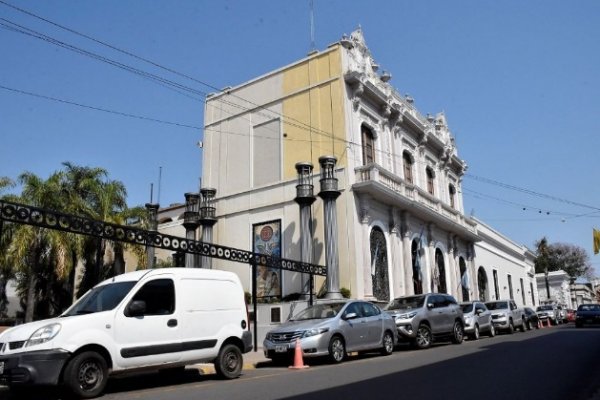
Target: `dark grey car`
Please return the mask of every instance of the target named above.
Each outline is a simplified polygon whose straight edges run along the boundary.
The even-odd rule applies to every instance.
[[[462,343],[464,336],[464,322],[462,310],[453,296],[446,294],[430,293],[419,295],[400,297],[393,300],[383,309],[394,317],[400,339],[412,342],[417,348],[423,349],[429,347],[434,339],[449,338],[456,344]]]

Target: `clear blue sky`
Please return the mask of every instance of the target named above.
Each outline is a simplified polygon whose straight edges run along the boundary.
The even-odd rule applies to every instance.
[[[592,0],[575,1],[522,0],[423,1],[389,0],[378,1],[314,0],[314,47],[323,49],[360,25],[376,61],[394,76],[391,82],[403,94],[410,94],[421,113],[445,112],[457,142],[459,155],[470,165],[462,183],[466,214],[473,214],[517,242],[533,248],[534,242],[545,235],[552,242],[574,243],[586,249],[599,272],[600,258],[592,254],[592,227],[600,228],[600,193],[597,170],[597,154],[600,147],[599,117],[600,105],[600,2]],[[5,0],[10,4],[193,78],[186,79],[90,41],[0,3],[0,86],[86,105],[200,128],[203,123],[203,94],[227,86],[233,86],[304,57],[311,48],[309,0],[154,1],[128,0],[78,1]],[[46,177],[66,162],[107,168],[111,178],[125,182],[130,206],[149,202],[151,182],[157,200],[159,170],[161,166],[160,205],[182,202],[184,192],[197,190],[201,169],[201,150],[195,144],[202,139],[202,130],[110,114],[0,89],[0,175],[15,178],[25,170]],[[176,91],[141,76],[51,44],[47,40],[56,40],[182,84],[195,92]],[[51,37],[44,41],[6,28],[14,24]]]

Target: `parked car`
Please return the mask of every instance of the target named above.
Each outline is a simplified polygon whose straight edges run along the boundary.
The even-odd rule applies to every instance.
[[[294,353],[297,339],[301,347],[304,357],[311,357],[328,356],[332,362],[339,363],[345,359],[348,352],[378,350],[384,355],[391,354],[397,342],[397,335],[394,322],[390,315],[384,312],[377,306],[367,301],[355,300],[346,301],[329,301],[315,304],[301,311],[286,322],[267,333],[263,343],[263,350],[266,357],[273,360],[289,359]]]
[[[59,317],[19,325],[5,331],[0,336],[0,382],[13,387],[20,385],[55,385],[63,383],[78,397],[91,398],[101,394],[110,375],[140,370],[159,369],[182,370],[185,365],[206,362],[214,363],[216,372],[224,378],[234,378],[240,375],[243,364],[242,354],[252,350],[252,336],[248,329],[247,310],[242,286],[237,274],[213,269],[177,268],[164,268],[131,272],[116,276],[100,283],[84,295]]]
[[[384,309],[394,318],[400,340],[410,341],[416,347],[421,349],[428,348],[434,339],[449,338],[456,344],[462,343],[464,336],[464,322],[463,313],[455,298],[447,294],[430,293],[426,294],[395,298]]]
[[[536,311],[538,316],[542,323],[549,321],[552,325],[556,325],[562,321],[561,316],[560,318],[560,313],[556,305],[550,304],[545,305],[537,306]]]
[[[495,337],[495,329],[492,320],[491,312],[487,308],[484,303],[477,301],[472,301],[470,302],[464,302],[460,304],[463,312],[465,324],[464,329],[466,335],[475,340],[479,339],[481,333],[486,333],[491,337]]]
[[[512,298],[507,300],[501,300],[486,302],[485,304],[492,314],[492,320],[496,330],[504,330],[511,334],[514,333],[515,329],[520,328],[523,332],[526,330],[525,323],[525,317],[523,309],[518,307]]]
[[[577,328],[583,327],[585,325],[600,324],[600,304],[583,304],[578,306],[576,313],[576,317],[575,322]]]
[[[575,322],[576,316],[576,310],[572,309],[567,309],[567,322]]]
[[[524,307],[525,323],[526,329],[531,330],[534,326],[537,330],[539,327],[539,318],[536,312],[532,308],[528,307]]]

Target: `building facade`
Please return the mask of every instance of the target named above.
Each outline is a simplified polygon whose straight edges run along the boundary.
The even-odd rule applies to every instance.
[[[390,83],[391,75],[379,69],[359,29],[321,52],[313,52],[303,59],[245,83],[208,96],[205,105],[205,125],[203,145],[203,184],[216,190],[215,202],[217,222],[213,229],[213,241],[218,244],[301,260],[303,237],[310,237],[310,261],[335,268],[340,287],[349,290],[352,297],[383,301],[399,296],[434,291],[450,293],[459,300],[513,298],[520,304],[537,305],[537,288],[533,271],[533,254],[483,223],[464,215],[461,182],[468,165],[459,157],[455,142],[444,114],[422,115],[408,96],[403,96]],[[333,210],[327,211],[327,202],[316,196],[310,207],[310,224],[302,227],[299,206],[295,201],[298,178],[297,162],[314,166],[311,176],[316,194],[321,180],[320,159],[323,155],[336,162],[334,172],[339,194],[333,201]],[[301,274],[287,271],[267,271],[260,284],[275,280],[275,297],[307,292],[307,285]],[[219,260],[214,267],[236,271],[248,289],[252,283],[251,271],[247,266]],[[328,212],[335,214],[334,241],[328,234]],[[326,281],[317,279],[316,289],[326,290]]]

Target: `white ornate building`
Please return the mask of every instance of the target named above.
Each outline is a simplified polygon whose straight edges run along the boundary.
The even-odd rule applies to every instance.
[[[533,265],[534,255],[526,248],[505,237],[486,224],[465,215],[461,187],[467,164],[460,157],[445,114],[424,115],[416,109],[414,102],[391,85],[391,74],[380,71],[359,29],[321,52],[314,52],[294,63],[208,97],[206,101],[202,184],[216,189],[216,222],[213,235],[214,243],[242,249],[256,249],[257,228],[273,222],[279,228],[281,257],[301,260],[299,207],[295,202],[297,179],[296,162],[309,162],[315,165],[313,182],[316,194],[319,190],[319,156],[330,155],[338,159],[335,170],[340,195],[335,201],[339,286],[350,290],[353,297],[385,301],[398,296],[433,291],[452,293],[458,300],[512,298],[521,304],[538,304]],[[318,198],[311,206],[312,262],[325,265],[326,250],[323,201]],[[280,277],[282,295],[307,291],[299,273],[283,271]],[[237,271],[249,291],[252,280],[248,266],[218,261],[215,267]]]

